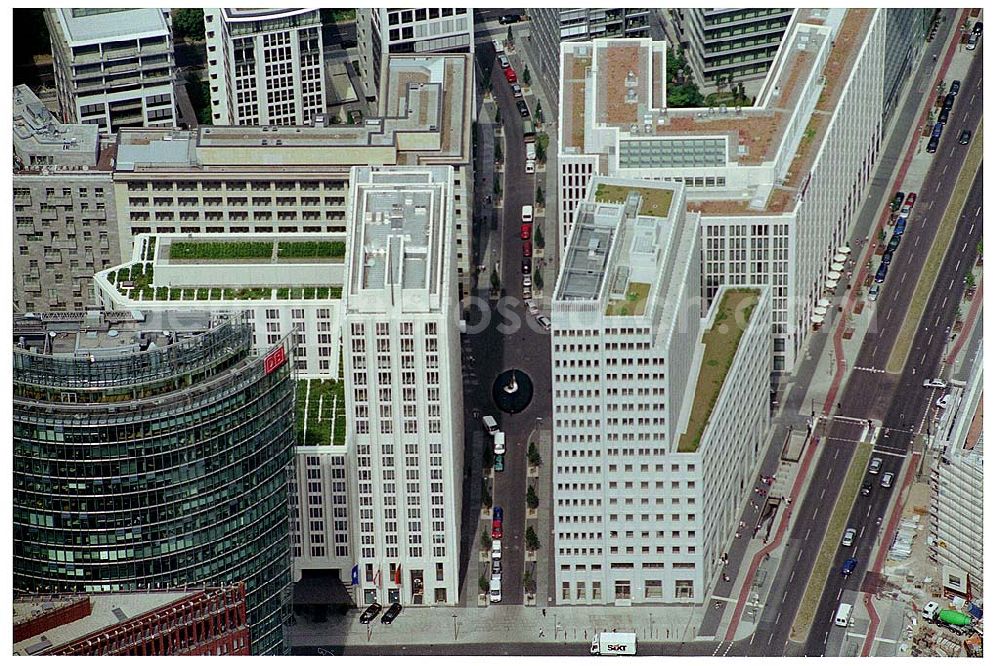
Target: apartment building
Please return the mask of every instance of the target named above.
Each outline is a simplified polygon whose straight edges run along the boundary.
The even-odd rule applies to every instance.
[[[791,8],[680,8],[665,10],[669,13],[678,41],[682,45],[696,81],[700,87],[713,92],[721,82],[723,90],[728,90],[731,83],[744,83],[765,78],[777,53],[787,26],[795,10]],[[754,85],[748,95],[757,93]]]
[[[836,248],[850,241],[846,233],[862,201],[881,150],[884,106],[870,102],[883,99],[887,27],[885,10],[849,9],[797,9],[755,105],[741,108],[671,109],[666,104],[671,82],[663,70],[666,43],[647,40],[607,40],[562,44],[559,152],[560,186],[559,196],[560,248],[565,248],[575,210],[594,174],[679,181],[687,185],[688,209],[702,213],[702,296],[710,302],[721,285],[770,284],[773,315],[773,371],[778,375],[792,369],[808,331],[811,309],[824,292],[826,277]]]
[[[310,123],[316,115],[324,113],[326,83],[320,10],[299,8],[261,9],[209,8],[204,11],[213,125],[300,125]]]
[[[152,8],[124,9],[89,8],[50,8],[45,10],[45,19],[51,40],[54,73],[61,118],[64,123],[96,124],[102,133],[113,133],[124,127],[172,127],[176,125],[175,101],[173,88],[174,56],[168,9]]]
[[[662,39],[662,35],[653,10],[646,8],[605,9],[595,8],[535,8],[529,7],[526,12],[530,20],[530,39],[522,42],[533,64],[532,74],[544,84],[554,89],[559,82],[560,43],[566,41],[586,41],[600,38],[621,37]]]
[[[380,105],[385,101],[379,93],[385,89],[379,85],[382,80],[384,65],[391,54],[473,53],[475,43],[473,13],[469,8],[358,8],[356,12],[356,29],[361,77],[367,99]]]
[[[724,288],[702,320],[699,278],[700,227],[695,213],[687,212],[683,184],[599,177],[592,181],[586,200],[579,205],[554,292],[552,312],[553,433],[553,513],[557,604],[702,603],[738,517],[745,491],[755,478],[769,428],[768,384],[770,316],[768,287]]]
[[[94,272],[120,260],[112,175],[114,145],[100,135],[94,124],[62,124],[50,113],[26,85],[13,88],[12,122],[14,159],[13,170],[13,297],[15,310],[21,312],[83,309],[93,303],[91,281]]]
[[[981,342],[968,381],[953,382],[947,390],[951,395],[948,406],[944,409],[931,442],[932,451],[937,457],[931,476],[932,495],[930,517],[932,543],[929,550],[933,559],[943,566],[958,570],[964,578],[967,574],[975,596],[983,595],[984,567],[984,406],[983,391],[984,373],[983,348]]]
[[[399,602],[407,606],[457,605],[464,449],[461,356],[454,286],[456,274],[454,254],[445,250],[452,245],[454,174],[449,166],[428,167],[355,167],[351,175],[352,223],[348,239],[347,279],[344,292],[345,392],[350,424],[347,444],[351,495],[355,498],[353,546],[359,576],[355,591],[357,605]]]
[[[459,297],[467,291],[471,280],[469,232],[472,206],[471,143],[473,72],[471,55],[431,55],[427,56],[392,56],[383,74],[383,90],[392,91],[382,102],[379,115],[358,126],[255,127],[247,126],[202,127],[197,130],[123,130],[117,137],[114,192],[118,214],[121,257],[129,257],[134,236],[145,233],[294,234],[344,234],[348,227],[350,167],[357,165],[454,165],[453,221],[457,228],[450,237],[458,261],[459,283],[451,283]]]

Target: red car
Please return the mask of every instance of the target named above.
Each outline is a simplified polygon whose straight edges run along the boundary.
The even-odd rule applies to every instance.
[[[492,539],[501,539],[503,534],[502,527],[502,522],[499,520],[494,520],[492,523]]]
[[[516,74],[512,68],[508,68],[504,70],[504,74],[508,82],[512,84],[517,83],[518,81]]]
[[[531,257],[532,253],[532,245],[530,241],[524,241],[522,245],[523,257]]]
[[[915,192],[910,192],[906,198],[905,205],[912,207],[915,203],[917,196]]]
[[[522,224],[521,227],[521,236],[520,236],[522,240],[529,240],[531,236],[532,230],[532,224]]]

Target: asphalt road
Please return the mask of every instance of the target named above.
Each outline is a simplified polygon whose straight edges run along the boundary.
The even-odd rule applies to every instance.
[[[458,643],[419,645],[383,646],[325,646],[293,647],[290,652],[294,656],[306,655],[363,656],[439,656],[443,655],[524,656],[589,656],[590,640],[581,640],[575,643],[512,643],[502,642],[480,643],[464,643],[460,634]],[[637,656],[722,656],[735,644],[706,641],[684,643],[657,643],[640,641],[637,646]]]

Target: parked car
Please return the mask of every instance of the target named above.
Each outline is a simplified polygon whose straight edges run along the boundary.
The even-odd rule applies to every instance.
[[[863,496],[870,496],[872,489],[872,481],[865,481],[862,485],[860,493]]]
[[[504,71],[504,75],[506,79],[509,83],[517,83],[518,79],[516,74],[513,69],[507,67]]]
[[[523,275],[528,275],[531,273],[532,263],[530,258],[523,258],[521,267]]]
[[[887,251],[895,251],[898,247],[901,241],[902,237],[901,235],[893,234],[893,235],[887,245]]]
[[[532,246],[531,241],[524,241],[522,244],[522,257],[531,257],[532,253]]]
[[[950,90],[950,94],[957,95],[960,89],[961,84],[960,80],[954,80],[951,84]]]
[[[518,84],[512,84],[511,89],[512,87],[512,92],[515,99],[523,98],[523,92],[521,86]]]
[[[868,469],[868,474],[878,474],[881,468],[882,464],[882,459],[878,457],[873,457],[870,462]]]
[[[926,388],[946,388],[947,386],[946,382],[939,378],[934,379],[930,379],[924,380],[923,385]]]
[[[841,542],[843,546],[849,547],[853,545],[857,532],[857,530],[853,528],[848,528],[845,532]]]
[[[493,520],[498,521],[503,521],[503,511],[501,507],[498,506],[493,508]]]
[[[898,191],[889,205],[891,211],[894,212],[898,211],[902,205],[904,201],[905,196],[902,191]]]
[[[501,472],[504,470],[504,458],[505,458],[503,454],[495,454],[493,467],[494,471]]]
[[[535,174],[535,162],[530,160],[525,162],[525,174]]]
[[[498,58],[499,63],[503,69],[510,69],[510,64],[509,60],[506,55],[500,54]]]
[[[950,400],[950,394],[946,394],[937,400],[935,404],[939,408],[943,409],[947,407]]]
[[[506,14],[501,16],[498,20],[501,25],[516,23],[521,20],[521,16],[518,14]]]
[[[855,569],[858,563],[857,559],[853,558],[848,558],[843,564],[841,570],[841,574],[845,576],[849,576]]]
[[[504,47],[503,42],[495,38],[492,42],[496,54],[504,54]]]
[[[360,623],[365,624],[369,624],[378,616],[382,609],[381,605],[377,603],[373,603],[360,615]]]
[[[549,318],[543,315],[541,315],[536,318],[539,324],[547,331],[549,331],[551,327],[551,322]]]
[[[501,582],[501,578],[499,574],[492,576],[489,586],[489,599],[491,603],[498,603],[502,601],[502,596],[501,591],[502,587]]]
[[[402,605],[397,602],[390,605],[390,606],[383,615],[381,619],[381,623],[386,625],[391,624],[394,620],[402,611]]]
[[[894,474],[890,472],[886,472],[881,479],[880,485],[884,488],[891,488],[894,477]]]
[[[950,115],[950,109],[943,109],[939,114],[937,122],[942,123],[947,123],[948,119]]]
[[[893,231],[893,235],[901,235],[904,233],[906,226],[906,220],[900,217],[897,221]]]
[[[982,35],[983,29],[983,24],[981,21],[977,21],[974,26],[973,29],[973,34],[980,35]]]
[[[521,223],[520,238],[523,240],[528,240],[531,238],[532,228],[532,224]]]
[[[887,266],[891,263],[894,253],[893,251],[887,250],[882,256],[881,263]]]
[[[502,556],[502,544],[501,540],[493,540],[491,546],[491,559],[496,560],[500,560]]]
[[[484,415],[482,418],[482,422],[483,426],[490,435],[494,434],[499,430],[498,423],[492,415]]]
[[[516,103],[517,108],[522,118],[529,118],[530,114],[528,107],[526,103],[523,99],[519,99]]]
[[[936,123],[933,128],[931,138],[939,138],[943,132],[944,126],[942,123]]]
[[[966,44],[966,49],[971,51],[976,49],[979,39],[980,35],[976,33],[969,34],[968,40]]]
[[[526,303],[530,314],[537,317],[540,313],[540,310],[534,302],[529,300]]]
[[[530,275],[522,275],[522,286],[525,287],[530,288],[532,285],[532,279]]]
[[[953,108],[956,97],[956,94],[950,93],[946,95],[942,105],[942,110],[950,112]]]
[[[932,154],[936,152],[939,145],[939,138],[932,137],[929,141],[925,151]]]
[[[965,129],[960,133],[958,141],[959,145],[969,145],[971,138],[971,130]]]
[[[500,560],[492,560],[491,565],[491,574],[502,574],[502,565]]]
[[[887,274],[888,269],[888,265],[883,263],[879,267],[876,272],[875,278],[875,282],[880,284],[884,282]]]
[[[530,204],[522,206],[521,216],[521,220],[522,224],[528,224],[532,223],[533,219],[533,208]]]
[[[876,301],[880,290],[880,284],[874,284],[869,288],[868,295],[869,301]]]
[[[503,535],[502,522],[495,519],[492,523],[492,539],[501,539]]]
[[[495,434],[493,438],[494,446],[494,454],[497,455],[505,454],[506,450],[505,441],[505,432],[500,431]]]

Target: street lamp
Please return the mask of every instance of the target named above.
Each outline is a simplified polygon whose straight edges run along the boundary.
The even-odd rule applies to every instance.
[[[454,631],[455,639],[457,642],[458,638],[458,631],[457,618],[457,614],[453,613],[454,627]]]

